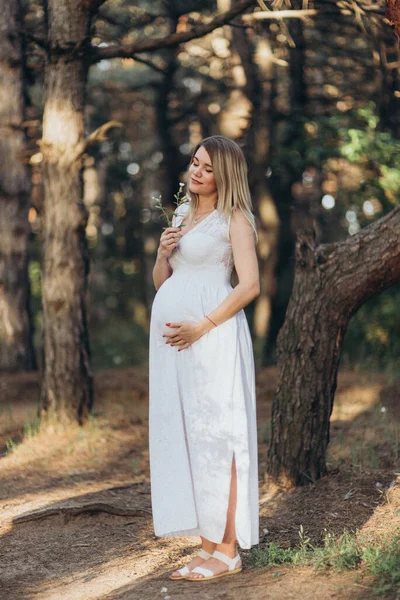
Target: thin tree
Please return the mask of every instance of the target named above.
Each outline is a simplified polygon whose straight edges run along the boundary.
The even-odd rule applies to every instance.
[[[30,200],[30,175],[27,163],[27,143],[24,127],[25,115],[24,64],[24,43],[20,33],[22,25],[22,12],[19,0],[0,0],[0,30],[1,34],[0,55],[0,127],[1,131],[0,142],[0,370],[9,371],[29,370],[36,369],[36,362],[33,344],[33,322],[30,307],[30,290],[28,270],[28,249],[30,230],[28,215]]]

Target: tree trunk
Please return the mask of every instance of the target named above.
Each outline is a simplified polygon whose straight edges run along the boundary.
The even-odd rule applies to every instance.
[[[158,86],[155,105],[157,124],[157,131],[160,141],[160,146],[159,148],[163,155],[160,167],[160,175],[158,185],[161,186],[161,193],[164,204],[174,208],[174,196],[177,192],[179,187],[179,175],[183,168],[182,154],[178,151],[173,135],[173,124],[170,118],[170,98],[174,85],[174,79],[178,66],[177,55],[178,51],[175,49],[166,49],[164,53],[164,60],[166,64],[165,71]],[[166,2],[166,8],[169,14],[170,28],[169,34],[175,33],[177,28],[178,20],[170,6],[171,2]]]
[[[363,303],[400,280],[400,206],[386,216],[341,242],[333,244],[315,245],[310,235],[299,234],[296,246],[296,268],[294,285],[287,311],[285,322],[278,337],[278,358],[279,380],[273,404],[272,419],[272,436],[269,452],[268,473],[284,482],[297,485],[313,482],[326,473],[326,451],[329,440],[329,421],[332,410],[343,338],[350,318]]]
[[[42,141],[44,197],[42,287],[43,291],[44,373],[39,410],[42,417],[55,416],[57,420],[84,422],[92,406],[93,392],[87,324],[86,296],[89,261],[85,232],[88,215],[83,200],[82,156],[85,150],[84,131],[84,108],[87,67],[85,59],[90,49],[89,29],[91,20],[89,3],[76,0],[67,0],[62,3],[49,0],[47,16],[48,30],[48,53],[45,71],[45,91]]]
[[[269,183],[278,213],[280,226],[278,243],[276,273],[277,288],[272,300],[271,311],[271,326],[266,337],[263,353],[263,366],[275,364],[277,336],[283,324],[293,282],[293,259],[295,243],[295,234],[293,230],[292,211],[294,200],[292,189],[295,182],[302,178],[296,161],[292,166],[287,160],[286,164],[274,165]],[[290,19],[288,26],[289,32],[295,45],[289,51],[289,89],[290,113],[287,118],[286,131],[283,141],[275,139],[276,117],[273,112],[270,117],[270,130],[271,147],[280,144],[285,148],[290,147],[300,149],[302,146],[301,141],[303,134],[303,119],[308,110],[308,94],[305,74],[306,70],[306,45],[304,35],[304,25],[301,19]],[[302,6],[300,0],[293,0],[293,9],[300,10]]]
[[[274,66],[270,57],[260,59],[260,55],[255,56],[258,49],[244,28],[226,25],[224,29],[231,46],[233,71],[240,74],[232,76],[238,88],[247,100],[248,126],[241,134],[247,161],[251,168],[249,172],[249,181],[257,223],[258,235],[257,254],[259,266],[261,286],[260,294],[247,310],[250,328],[254,337],[261,340],[265,338],[270,327],[271,300],[276,288],[275,274],[277,239],[279,225],[276,207],[272,198],[266,178],[266,162],[270,149],[269,128],[274,82]],[[218,7],[221,12],[229,10],[233,4],[231,0],[218,0]],[[258,42],[268,47],[269,42],[268,38]],[[242,117],[246,116],[244,107]]]
[[[275,80],[275,72],[274,65],[269,56],[265,57],[258,56],[258,66],[255,62],[254,49],[248,38],[245,30],[233,28],[232,35],[233,44],[239,54],[246,76],[246,82],[245,91],[248,98],[252,103],[252,115],[249,129],[247,133],[247,149],[248,161],[251,166],[250,177],[250,185],[254,201],[254,205],[258,228],[258,237],[257,252],[260,272],[261,290],[254,303],[254,313],[252,321],[252,331],[256,339],[265,340],[270,328],[271,318],[271,304],[277,285],[275,272],[277,260],[277,251],[279,224],[278,212],[267,181],[266,165],[271,148],[270,131],[270,121],[272,109]],[[266,48],[270,49],[269,42],[265,35],[261,42]]]
[[[28,247],[30,231],[28,216],[30,197],[30,178],[26,160],[26,139],[23,127],[25,116],[25,107],[23,83],[24,65],[23,47],[19,32],[22,20],[21,8],[19,0],[0,0],[0,30],[2,39],[0,49],[0,128],[1,132],[0,139],[0,370],[8,371],[29,370],[36,369],[36,362],[33,344],[33,323],[30,307],[30,290],[28,270]]]

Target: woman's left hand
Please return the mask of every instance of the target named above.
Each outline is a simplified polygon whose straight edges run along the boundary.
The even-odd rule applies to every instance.
[[[170,323],[165,324],[172,329],[171,333],[162,334],[166,339],[166,343],[172,346],[178,346],[179,351],[187,348],[201,337],[206,331],[202,323],[203,322],[197,322],[183,321],[181,322]]]

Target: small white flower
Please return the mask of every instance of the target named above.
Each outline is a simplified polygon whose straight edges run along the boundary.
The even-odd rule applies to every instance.
[[[168,591],[166,587],[164,587],[161,589],[161,593],[166,593]]]
[[[263,534],[266,535],[269,533],[269,530],[264,528],[263,530]]]
[[[185,184],[182,182],[180,182],[179,185],[181,188],[184,187]]]
[[[387,407],[382,406],[380,410],[381,410],[382,413],[385,413],[387,409],[385,408]]]

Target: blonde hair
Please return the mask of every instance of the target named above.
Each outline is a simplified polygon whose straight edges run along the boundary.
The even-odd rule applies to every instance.
[[[243,152],[236,142],[224,136],[216,135],[203,139],[194,149],[191,158],[191,164],[199,147],[204,147],[210,157],[213,169],[218,194],[217,209],[228,217],[235,210],[241,212],[251,226],[257,239],[255,220],[252,210],[252,204],[247,175],[247,164]],[[198,205],[198,195],[190,191],[189,196],[191,200],[188,214],[193,217]]]

